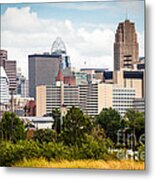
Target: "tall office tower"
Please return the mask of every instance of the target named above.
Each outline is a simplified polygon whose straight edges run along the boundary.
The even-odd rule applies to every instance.
[[[5,50],[0,50],[0,66],[4,66],[3,67],[6,73],[9,80],[9,91],[11,92],[15,92],[16,88],[16,61],[14,60],[8,60],[7,57],[7,51]]]
[[[55,79],[57,75],[59,68],[59,67],[61,60],[61,56],[56,54],[55,55],[53,54],[51,55],[47,53],[43,53],[45,54],[38,54],[30,55],[28,56],[29,62],[28,61],[29,67],[29,96],[32,97],[36,98],[36,86],[41,85],[50,85],[55,84]]]
[[[36,86],[41,85],[51,85],[56,83],[56,77],[58,73],[59,69],[59,67],[64,71],[65,69],[66,82],[67,83],[71,81],[73,82],[75,80],[69,75],[67,75],[69,72],[71,65],[69,56],[67,56],[67,53],[66,48],[64,43],[60,37],[57,37],[55,41],[54,41],[52,45],[51,52],[49,53],[29,55],[28,57],[29,59],[29,96],[32,97],[36,98]]]
[[[137,41],[137,35],[135,27],[135,24],[126,19],[124,22],[119,23],[118,27],[117,28],[115,36],[114,51],[114,70],[116,71],[121,69],[122,68],[133,68],[133,64],[138,61],[139,51],[139,45]]]

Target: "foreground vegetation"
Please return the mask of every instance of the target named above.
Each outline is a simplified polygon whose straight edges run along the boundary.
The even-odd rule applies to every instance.
[[[60,161],[47,161],[46,159],[42,158],[38,159],[33,159],[27,160],[25,159],[22,161],[15,163],[14,167],[35,167],[40,168],[38,167],[47,168],[77,168],[94,169],[100,169],[123,170],[144,170],[144,162],[139,162],[127,160],[118,161],[118,160],[113,161],[95,160],[78,160],[70,161],[66,160]]]
[[[111,108],[102,110],[100,114],[96,117],[91,117],[87,116],[78,108],[72,107],[63,118],[63,123],[62,123],[59,110],[55,110],[51,113],[54,119],[53,129],[39,129],[31,128],[31,124],[26,124],[19,119],[14,113],[9,112],[5,112],[0,122],[0,166],[18,166],[21,162],[21,166],[25,166],[25,162],[30,167],[51,167],[89,168],[118,169],[143,169],[144,164],[143,162],[127,161],[117,161],[120,159],[113,150],[117,149],[125,151],[132,148],[130,147],[134,141],[134,139],[127,139],[123,142],[117,141],[117,132],[120,131],[124,132],[124,128],[129,130],[125,136],[132,134],[138,138],[144,133],[144,114],[137,112],[134,110],[129,110],[126,114],[126,118],[122,119],[117,111]],[[137,141],[134,145],[134,151],[140,151],[142,156],[145,149],[144,141]]]

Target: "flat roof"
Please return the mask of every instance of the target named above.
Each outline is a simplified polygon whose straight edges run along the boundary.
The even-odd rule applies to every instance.
[[[107,71],[109,69],[107,68],[83,68],[79,69],[82,71],[86,70],[90,70],[101,71]]]
[[[60,58],[61,56],[62,55],[50,54],[34,54],[32,55],[28,55],[29,58],[36,57],[49,58],[49,57],[52,58]]]
[[[30,121],[37,122],[41,121],[39,122],[43,121],[48,122],[46,121],[51,122],[52,121],[53,122],[54,121],[53,117],[42,117],[28,116],[23,116],[19,117],[22,119],[26,119]]]

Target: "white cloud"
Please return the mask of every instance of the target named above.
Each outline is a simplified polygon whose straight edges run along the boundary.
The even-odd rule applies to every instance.
[[[113,26],[111,24],[110,27],[97,26],[92,24],[90,29],[90,24],[84,24],[82,27],[74,25],[71,20],[67,19],[63,21],[52,19],[40,19],[34,11],[33,13],[29,7],[22,8],[8,8],[4,15],[2,17],[1,26],[2,24],[1,38],[2,48],[8,50],[8,54],[10,59],[17,59],[17,65],[22,68],[23,72],[27,77],[28,71],[28,54],[38,53],[49,52],[53,42],[57,36],[61,36],[67,47],[67,51],[71,58],[72,66],[83,67],[85,61],[87,67],[109,67],[111,70],[113,67],[113,49],[114,37],[115,29],[109,28]],[[140,36],[140,41],[142,42],[144,36]],[[143,48],[141,46],[141,51]]]
[[[139,47],[139,56],[141,57],[145,56],[144,52],[145,53],[144,51],[145,47],[144,43],[145,44],[144,40],[145,40],[144,36],[145,38],[144,32],[143,30],[142,34],[138,33],[138,37]]]
[[[80,3],[81,4],[74,2],[76,3],[65,3],[65,6],[63,3],[62,6],[63,8],[68,9],[78,10],[85,11],[99,10],[103,10],[108,9],[110,8],[102,2],[97,1],[99,2],[97,4],[93,2],[87,3],[88,2],[84,2]],[[54,5],[57,7],[62,7],[61,6],[61,4],[60,4],[57,6],[57,4]],[[53,4],[52,5],[53,7]]]

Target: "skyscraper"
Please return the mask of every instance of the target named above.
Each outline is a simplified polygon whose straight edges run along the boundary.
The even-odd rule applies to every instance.
[[[135,24],[129,20],[126,19],[124,22],[119,23],[119,24],[117,28],[115,36],[114,51],[114,70],[116,71],[121,69],[122,68],[133,68],[133,64],[138,61],[139,57],[139,45],[137,41],[137,35],[135,27]]]
[[[9,80],[9,91],[11,92],[15,92],[16,88],[16,61],[14,60],[8,60],[7,55],[7,51],[5,50],[0,50],[0,67],[1,65],[4,69]]]
[[[57,75],[60,67],[62,68],[60,69],[66,69],[70,70],[70,65],[71,67],[69,56],[68,57],[66,53],[67,53],[66,48],[64,43],[61,39],[59,36],[53,43],[52,46],[51,50],[51,54],[47,52],[48,53],[40,54],[28,55],[29,61],[29,96],[32,97],[36,98],[36,86],[41,85],[50,85],[55,84]],[[69,76],[67,80],[67,77],[66,80],[67,82],[73,80]]]
[[[33,54],[35,55],[30,55],[28,56],[29,60],[29,96],[32,97],[36,98],[36,86],[41,85],[51,85],[55,83],[55,79],[57,75],[58,72],[61,59],[61,56],[59,55],[41,54]]]

